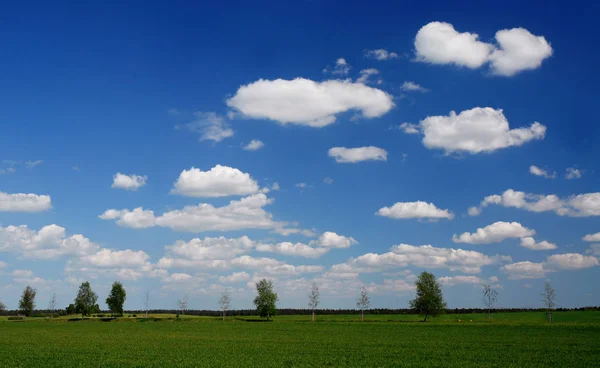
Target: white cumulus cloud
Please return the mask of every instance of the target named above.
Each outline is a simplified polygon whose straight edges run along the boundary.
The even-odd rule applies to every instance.
[[[238,169],[226,166],[217,165],[208,171],[203,171],[193,167],[188,170],[183,170],[175,183],[171,193],[194,197],[219,197],[235,195],[246,195],[256,193],[260,190],[257,183],[248,173],[244,173]]]
[[[453,213],[446,209],[438,209],[433,203],[429,203],[422,201],[415,202],[397,202],[391,207],[384,207],[378,210],[376,214],[380,216],[388,217],[396,219],[434,219],[453,219],[454,217]]]
[[[532,34],[527,30],[523,28],[512,28],[498,31],[495,36],[499,46],[489,55],[489,59],[491,66],[491,70],[493,74],[504,76],[512,76],[522,71],[535,69],[539,68],[544,60],[552,55],[553,51],[550,45],[543,36],[536,36]]]
[[[334,158],[337,163],[355,163],[365,161],[387,161],[387,151],[381,148],[373,146],[367,146],[365,147],[350,148],[342,147],[334,147],[328,150],[328,156]]]
[[[10,193],[0,192],[0,212],[41,212],[49,210],[52,207],[51,202],[51,197],[48,195],[39,195],[31,193],[27,194],[23,193],[8,194]]]
[[[540,176],[548,179],[552,179],[556,178],[556,172],[552,172],[552,173],[547,170],[538,167],[534,165],[529,166],[529,172],[534,175],[536,176]]]
[[[582,240],[588,242],[600,242],[600,232],[593,234],[588,234],[583,237]]]
[[[247,151],[256,151],[261,149],[264,147],[264,143],[263,142],[259,140],[253,139],[247,144],[243,146],[243,149]]]
[[[130,175],[118,173],[113,176],[113,183],[111,187],[114,188],[136,191],[147,183],[147,176],[142,176],[134,174]]]
[[[448,116],[431,116],[426,118],[419,123],[419,129],[423,134],[423,144],[430,149],[441,149],[448,153],[463,152],[474,154],[485,152],[491,152],[501,149],[514,146],[520,146],[530,141],[544,139],[547,127],[537,122],[528,127],[510,129],[509,123],[501,109],[475,107],[457,114],[452,110]],[[416,126],[406,126],[413,128],[407,133],[416,133]]]
[[[518,238],[529,237],[535,235],[535,230],[529,229],[516,222],[504,222],[500,221],[479,229],[474,233],[465,232],[459,236],[455,234],[452,239],[454,243],[481,244],[486,244],[502,242],[503,240],[511,238]]]
[[[0,227],[0,251],[10,252],[22,255],[23,258],[30,259],[55,259],[64,256],[82,256],[97,251],[100,247],[81,234],[77,234],[67,237],[65,228],[54,224],[43,227],[38,231],[31,229],[27,225]]]
[[[406,81],[402,84],[401,89],[406,92],[418,92],[425,93],[430,91],[426,88],[412,81]]]
[[[474,210],[469,209],[469,213],[473,215],[477,215],[481,213],[482,209],[490,205],[498,205],[511,208],[517,208],[532,212],[540,212],[553,211],[561,216],[580,217],[600,216],[600,193],[590,193],[575,195],[562,199],[553,194],[549,195],[533,194],[509,189],[500,195],[491,195],[484,198],[478,207],[472,207]]]
[[[249,118],[256,119],[268,119],[278,122],[283,125],[289,124],[302,125],[314,127],[323,127],[334,123],[338,114],[350,111],[358,111],[365,118],[374,118],[382,116],[394,107],[393,97],[382,90],[346,80],[332,80],[317,82],[302,78],[297,78],[292,80],[277,79],[273,80],[260,80],[240,87],[233,97],[227,99],[227,105]]]
[[[431,22],[420,29],[415,38],[415,48],[416,60],[433,64],[452,64],[473,69],[489,64],[491,73],[495,75],[511,77],[520,72],[539,68],[544,60],[552,55],[553,49],[543,36],[536,36],[524,28],[502,29],[495,34],[496,44],[487,43],[479,40],[479,34],[457,31],[452,24],[441,22]]]
[[[557,248],[557,246],[553,243],[551,243],[547,241],[536,242],[534,238],[532,237],[525,237],[521,239],[521,246],[532,250],[552,250]]]
[[[493,46],[487,43],[479,41],[479,37],[477,34],[465,32],[459,33],[451,24],[442,22],[431,22],[420,29],[417,34],[414,42],[416,57],[418,61],[426,62],[434,64],[453,64],[468,67],[473,69],[480,67],[487,62]]]

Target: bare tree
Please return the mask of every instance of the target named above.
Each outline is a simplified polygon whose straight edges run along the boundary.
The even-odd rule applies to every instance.
[[[185,314],[185,310],[186,311],[188,306],[189,298],[187,294],[185,294],[183,298],[178,300],[177,302],[180,310],[181,312],[181,314]]]
[[[308,304],[312,311],[312,322],[316,321],[315,320],[315,311],[319,304],[320,300],[320,294],[319,289],[316,283],[313,283],[312,286],[311,291],[309,295],[309,302]]]
[[[145,317],[147,320],[148,316],[148,312],[150,304],[150,290],[148,289],[145,295],[144,301],[145,311]]]
[[[230,297],[228,289],[225,289],[222,293],[220,298],[219,301],[220,307],[222,311],[223,320],[225,320],[226,312],[229,309],[231,301],[231,297]]]
[[[54,315],[56,310],[56,303],[57,305],[56,298],[56,294],[54,291],[49,301],[49,305],[48,308],[51,312],[53,316]]]
[[[369,308],[370,304],[370,299],[368,295],[366,287],[362,287],[360,295],[357,299],[357,308],[361,310],[361,320],[364,321],[364,311]]]
[[[483,287],[483,302],[486,307],[488,311],[488,321],[492,321],[492,309],[494,309],[498,299],[498,294],[496,290],[492,288],[490,284],[484,284]]]
[[[555,306],[555,298],[556,296],[554,288],[552,286],[549,281],[546,281],[544,292],[541,295],[543,299],[542,300],[547,311],[547,317],[550,323],[552,322],[552,311]]]

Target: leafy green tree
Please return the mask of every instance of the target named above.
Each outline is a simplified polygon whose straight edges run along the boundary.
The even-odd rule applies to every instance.
[[[110,293],[106,300],[106,303],[110,309],[111,313],[121,316],[123,315],[123,308],[126,298],[126,292],[121,282],[116,281],[112,284],[112,288]]]
[[[6,310],[6,306],[1,300],[0,302],[0,312],[4,312]]]
[[[24,290],[21,298],[19,304],[20,313],[28,317],[32,315],[33,311],[35,308],[35,304],[36,290],[28,285]]]
[[[90,315],[94,312],[97,300],[97,294],[92,291],[91,286],[89,282],[83,282],[80,287],[77,296],[74,301],[75,311],[77,313],[81,313],[82,319],[86,316]]]
[[[428,316],[435,316],[444,312],[446,308],[446,303],[444,302],[442,293],[441,286],[432,273],[424,271],[419,276],[417,280],[415,281],[416,293],[415,299],[410,301],[410,307],[420,314],[424,316],[424,322],[427,321]]]
[[[75,306],[74,304],[69,304],[69,305],[66,309],[66,311],[67,315],[71,315],[76,313]]]
[[[276,303],[278,300],[278,295],[274,292],[274,288],[272,280],[263,279],[256,283],[257,295],[254,300],[254,304],[260,317],[266,317],[268,321],[272,315],[273,317],[276,313]]]

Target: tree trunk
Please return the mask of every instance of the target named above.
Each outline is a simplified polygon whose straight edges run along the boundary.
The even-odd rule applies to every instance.
[[[312,322],[316,321],[315,320],[315,312],[313,309],[312,314]]]
[[[223,309],[223,322],[225,319],[225,312]]]
[[[365,322],[364,321],[364,310],[362,310],[361,313],[361,321]]]
[[[425,314],[424,321],[422,322],[426,322],[427,320],[428,314]]]
[[[145,318],[148,319],[148,312],[146,309],[145,314]]]

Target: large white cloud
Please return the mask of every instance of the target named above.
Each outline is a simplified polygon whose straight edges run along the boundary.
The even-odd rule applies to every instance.
[[[128,190],[135,191],[142,187],[142,186],[146,185],[147,180],[147,176],[142,176],[133,174],[129,175],[120,173],[114,174],[112,188],[115,188]]]
[[[482,209],[490,205],[498,205],[511,208],[517,208],[532,212],[543,212],[552,211],[561,216],[580,217],[600,216],[600,192],[575,195],[562,199],[553,194],[549,195],[533,194],[509,189],[500,195],[491,195],[484,198],[478,207],[470,207],[469,214],[474,216],[480,214]]]
[[[546,132],[546,127],[535,121],[530,127],[516,128],[511,129],[508,122],[501,109],[476,107],[457,114],[452,110],[448,116],[430,116],[421,121],[418,126],[423,136],[423,144],[430,149],[441,149],[448,153],[466,153],[475,154],[485,152],[492,152],[496,150],[514,146],[520,146],[529,141],[543,139]],[[413,125],[408,133],[412,133],[418,127]]]
[[[312,241],[310,245],[316,245],[327,248],[347,248],[354,244],[359,243],[352,237],[348,237],[341,235],[336,234],[338,233],[327,231],[322,234],[316,241]]]
[[[272,252],[281,254],[285,255],[306,257],[307,258],[317,258],[328,252],[330,250],[328,248],[320,247],[312,247],[308,245],[301,243],[282,242],[275,244],[261,244],[257,245],[257,251],[264,252]]]
[[[83,256],[97,251],[100,247],[80,234],[76,234],[68,237],[67,238],[65,228],[53,224],[42,227],[38,232],[25,225],[15,226],[0,227],[0,251],[6,251],[20,254],[23,258],[32,259],[54,259],[64,256]]]
[[[532,237],[525,237],[521,239],[521,246],[532,250],[552,250],[557,248],[557,246],[553,243],[543,240],[545,241],[536,242],[536,240]]]
[[[350,148],[340,147],[334,147],[328,150],[328,156],[334,158],[337,163],[355,163],[365,161],[387,161],[387,151],[381,148],[373,146],[367,146],[365,147]]]
[[[453,219],[454,215],[449,210],[437,208],[433,203],[429,203],[422,201],[415,202],[397,202],[391,207],[384,207],[378,210],[376,214],[382,216],[398,219],[411,219],[415,218],[420,219]]]
[[[507,274],[510,279],[530,279],[541,278],[545,277],[546,271],[544,268],[542,263],[536,263],[528,261],[524,261],[505,265],[500,269]]]
[[[145,251],[122,250],[102,249],[97,252],[92,254],[82,256],[80,259],[81,262],[97,267],[118,268],[135,268],[142,267],[148,264],[150,257]]]
[[[500,221],[479,229],[474,233],[465,232],[459,236],[455,234],[452,239],[456,243],[481,244],[486,244],[502,242],[503,240],[511,238],[518,238],[529,237],[535,235],[535,230],[529,229],[516,222],[504,222]]]
[[[575,253],[568,253],[566,254],[558,254],[547,257],[545,267],[549,269],[560,270],[574,270],[588,268],[598,266],[599,262],[597,258],[593,256],[586,256],[581,254]]]
[[[544,60],[552,55],[553,49],[543,36],[536,36],[523,28],[504,29],[496,32],[496,45],[480,41],[478,34],[466,32],[458,32],[452,24],[441,22],[431,22],[420,29],[415,38],[415,52],[417,61],[435,64],[452,64],[473,69],[481,67],[489,62],[491,74],[503,76],[512,76],[520,72],[539,68]]]
[[[470,275],[470,276],[459,275],[457,276],[451,276],[441,277],[438,279],[441,284],[448,286],[453,286],[461,284],[482,285],[486,283],[494,282],[498,282],[498,278],[494,276],[486,280],[479,277]]]
[[[186,206],[180,210],[175,210],[167,212],[156,218],[156,225],[173,229],[179,231],[199,232],[210,231],[228,231],[246,229],[265,229],[278,227],[278,223],[274,222],[271,214],[265,211],[263,207],[271,203],[274,200],[268,198],[262,192],[236,201],[231,201],[228,205],[221,207],[215,207],[209,204],[204,203],[194,206]]]
[[[285,229],[286,223],[273,221],[271,214],[263,208],[274,201],[263,193],[259,193],[237,200],[231,200],[228,205],[218,207],[205,203],[186,206],[183,209],[168,211],[159,216],[155,216],[153,211],[139,208],[132,211],[125,209],[121,210],[109,209],[99,216],[103,220],[117,220],[117,224],[125,227],[140,228],[157,226],[169,228],[176,231],[193,232],[197,233],[209,231],[231,231],[245,229],[271,229],[282,232],[293,229]]]
[[[226,276],[221,276],[219,277],[219,281],[225,283],[230,283],[245,282],[249,280],[251,275],[245,272],[235,272],[230,275]]]
[[[326,231],[317,239],[312,241],[308,244],[298,243],[284,242],[276,244],[259,244],[255,247],[257,251],[266,252],[273,252],[286,255],[306,257],[309,258],[318,258],[332,249],[338,249],[347,248],[358,243],[354,238],[340,235],[334,232]]]
[[[183,170],[175,183],[171,193],[194,197],[218,197],[234,195],[245,195],[257,193],[259,189],[257,182],[247,173],[242,172],[238,169],[226,166],[218,165],[207,171],[203,171],[193,167],[188,170]]]
[[[480,67],[487,62],[493,46],[487,43],[479,41],[479,35],[466,32],[460,33],[454,29],[452,24],[441,22],[431,22],[420,29],[415,38],[414,46],[417,60],[434,64],[453,64],[468,67],[473,69]]]
[[[556,254],[547,257],[545,262],[538,263],[527,261],[509,264],[502,267],[502,271],[508,274],[510,279],[520,279],[541,278],[545,277],[547,273],[566,270],[576,270],[594,267],[599,265],[598,259],[591,255],[584,255],[576,253],[567,253],[565,254]]]
[[[121,210],[110,209],[105,211],[103,214],[99,215],[99,218],[105,220],[116,220],[116,223],[120,226],[134,228],[138,229],[151,227],[155,226],[155,218],[153,210],[144,210],[141,206],[130,211],[125,209]]]
[[[181,258],[193,261],[208,260],[229,260],[249,251],[254,248],[255,242],[246,236],[238,238],[234,238],[216,237],[218,238],[207,237],[203,239],[195,238],[188,242],[178,241],[174,244],[170,246],[166,246],[165,250],[169,256]]]
[[[491,70],[493,74],[505,76],[512,76],[522,71],[535,69],[539,68],[544,60],[552,55],[553,51],[550,45],[543,36],[536,36],[532,34],[527,30],[523,28],[514,28],[510,29],[501,30],[496,33],[496,39],[500,47],[494,50],[489,56],[489,60],[491,64]]]
[[[583,237],[582,240],[589,242],[600,242],[600,232],[593,234],[588,234]]]
[[[443,268],[468,273],[477,273],[481,272],[481,267],[490,265],[499,262],[510,261],[510,257],[498,256],[488,256],[479,252],[460,249],[446,248],[439,248],[428,245],[416,246],[405,244],[401,244],[393,246],[391,252],[381,254],[373,253],[369,253],[350,260],[345,264],[332,266],[331,273],[352,273],[375,272],[391,268],[405,267],[412,266],[427,268]]]
[[[8,194],[10,193],[0,192],[0,212],[40,212],[49,210],[52,207],[51,202],[51,197],[48,195],[39,195],[31,193],[27,194],[23,193]]]
[[[289,124],[303,125],[314,127],[321,127],[334,123],[338,114],[350,111],[358,111],[364,118],[374,118],[382,116],[394,107],[393,97],[381,90],[351,81],[333,80],[318,82],[302,78],[298,78],[291,80],[278,79],[274,80],[260,80],[240,87],[233,97],[227,99],[227,105],[249,118],[258,119],[269,119],[284,125]]]

